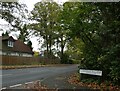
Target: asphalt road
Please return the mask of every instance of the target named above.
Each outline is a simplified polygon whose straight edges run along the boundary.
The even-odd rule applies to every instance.
[[[3,87],[7,87],[17,84],[24,84],[24,83],[33,81],[38,80],[44,80],[48,78],[52,77],[56,75],[56,76],[61,74],[65,74],[69,72],[75,72],[73,71],[77,72],[78,68],[78,65],[68,65],[70,66],[65,66],[51,67],[47,67],[31,68],[18,69],[2,70],[2,74],[0,74],[0,79],[2,76],[2,83],[0,85],[2,85],[2,89]]]

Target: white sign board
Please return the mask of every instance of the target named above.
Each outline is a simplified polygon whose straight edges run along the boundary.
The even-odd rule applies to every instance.
[[[90,70],[81,69],[80,68],[79,73],[87,74],[94,75],[102,76],[102,71],[96,70]]]

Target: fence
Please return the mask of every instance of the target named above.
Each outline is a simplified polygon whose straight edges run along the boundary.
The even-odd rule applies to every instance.
[[[54,59],[45,58],[37,57],[27,57],[13,56],[7,56],[3,55],[1,56],[0,54],[0,59],[2,56],[2,60],[0,61],[2,61],[2,65],[25,65],[38,64],[59,64],[60,62],[60,60],[56,58]]]

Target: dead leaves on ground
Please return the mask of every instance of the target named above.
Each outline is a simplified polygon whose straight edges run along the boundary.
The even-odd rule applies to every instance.
[[[24,88],[26,89],[30,89],[30,91],[32,90],[35,91],[57,91],[57,89],[48,89],[47,86],[43,85],[42,85],[40,81],[36,81],[33,83],[29,84],[25,84]]]
[[[79,85],[79,86],[88,87],[92,89],[100,89],[102,91],[120,91],[120,86],[113,86],[111,83],[109,86],[104,83],[101,83],[100,85],[96,83],[95,82],[91,83],[80,82],[79,78],[79,74],[78,73],[74,73],[76,74],[72,74],[68,79],[68,82],[72,84]]]

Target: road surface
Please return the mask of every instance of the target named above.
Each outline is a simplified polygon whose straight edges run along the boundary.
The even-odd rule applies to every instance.
[[[2,84],[1,83],[0,85],[2,85],[2,88],[4,87],[8,87],[16,84],[24,84],[24,83],[33,81],[38,80],[44,80],[48,78],[52,77],[56,75],[65,74],[68,72],[77,72],[78,68],[78,65],[68,65],[70,66],[66,66],[50,67],[46,67],[32,68],[16,69],[2,70],[2,74],[0,74],[0,77],[2,77]]]

